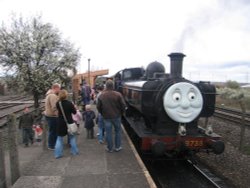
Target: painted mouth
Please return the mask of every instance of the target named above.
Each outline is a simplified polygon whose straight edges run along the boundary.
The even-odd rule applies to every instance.
[[[186,118],[190,117],[192,114],[192,112],[178,112],[179,116]]]

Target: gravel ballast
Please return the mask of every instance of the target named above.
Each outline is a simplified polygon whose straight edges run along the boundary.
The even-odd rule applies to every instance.
[[[216,155],[212,153],[208,154],[203,153],[198,155],[203,162],[207,165],[217,174],[222,176],[236,187],[239,188],[249,188],[250,170],[250,154],[249,156],[244,148],[243,152],[239,151],[240,135],[240,125],[236,125],[230,122],[225,121],[217,118],[210,118],[208,123],[213,125],[214,132],[222,136],[222,140],[224,141],[225,145],[225,149],[224,153],[220,155]],[[246,128],[245,137],[245,141],[244,146],[248,148],[250,147],[250,132],[249,128]]]

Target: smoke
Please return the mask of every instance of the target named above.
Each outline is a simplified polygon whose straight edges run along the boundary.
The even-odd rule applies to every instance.
[[[244,29],[250,31],[250,22],[248,19],[250,16],[250,1],[248,0],[220,0],[222,1],[218,1],[214,2],[213,6],[208,7],[204,7],[200,9],[193,13],[193,14],[188,20],[180,33],[180,34],[176,42],[173,46],[173,50],[176,51],[183,52],[185,51],[185,47],[188,41],[191,40],[196,42],[200,42],[197,40],[200,34],[201,33],[213,27],[221,26],[219,25],[224,22],[223,21],[225,18],[226,20],[229,15],[237,14],[241,15],[242,18],[245,18],[247,23],[244,24]]]
[[[216,7],[209,7],[207,8],[205,7],[197,11],[189,18],[184,27],[182,32],[181,32],[180,36],[177,41],[174,45],[174,50],[176,50],[182,52],[185,50],[185,46],[188,40],[195,40],[196,36],[201,32],[206,29],[212,26],[216,21],[216,17],[218,17],[220,13]]]

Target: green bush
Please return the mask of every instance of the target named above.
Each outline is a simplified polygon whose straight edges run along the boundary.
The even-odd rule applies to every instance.
[[[229,80],[229,81],[226,82],[226,87],[233,89],[239,89],[240,88],[240,84],[238,82]]]
[[[250,112],[250,90],[248,89],[240,89],[242,88],[236,89],[232,89],[227,87],[225,88],[217,88],[217,94],[218,94],[216,98],[217,105],[219,106],[223,105],[223,106],[231,108],[240,109],[240,106],[239,103],[241,99],[244,102],[246,109],[247,112]]]

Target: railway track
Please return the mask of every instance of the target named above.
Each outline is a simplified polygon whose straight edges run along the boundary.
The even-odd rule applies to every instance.
[[[195,165],[188,161],[156,161],[155,162],[145,161],[145,165],[146,165],[155,182],[159,188],[165,188],[169,187],[182,188],[182,187],[189,188],[233,188],[233,186],[229,185],[222,179],[216,175],[212,173],[209,169],[201,165]]]
[[[3,128],[7,123],[7,117],[8,115],[13,113],[16,114],[17,118],[21,115],[23,110],[25,107],[29,107],[31,112],[35,110],[34,106],[34,102],[32,101],[30,97],[22,96],[11,96],[9,97],[5,96],[0,98],[0,128]],[[44,107],[44,104],[42,103],[41,102],[40,109],[41,111]]]
[[[242,115],[243,115],[241,111],[233,109],[227,108],[216,107],[215,111],[214,116],[221,119],[236,123],[237,124],[241,125],[242,123]],[[246,113],[245,115],[244,113],[245,121],[245,125],[248,127],[250,127],[250,113]]]
[[[235,187],[231,185],[230,186],[226,184],[224,180],[223,180],[213,173],[206,167],[200,163],[196,164],[194,164],[190,161],[188,160],[187,162],[195,169],[193,170],[198,172],[197,173],[201,176],[202,176],[214,186],[214,187],[219,188],[224,188]]]

